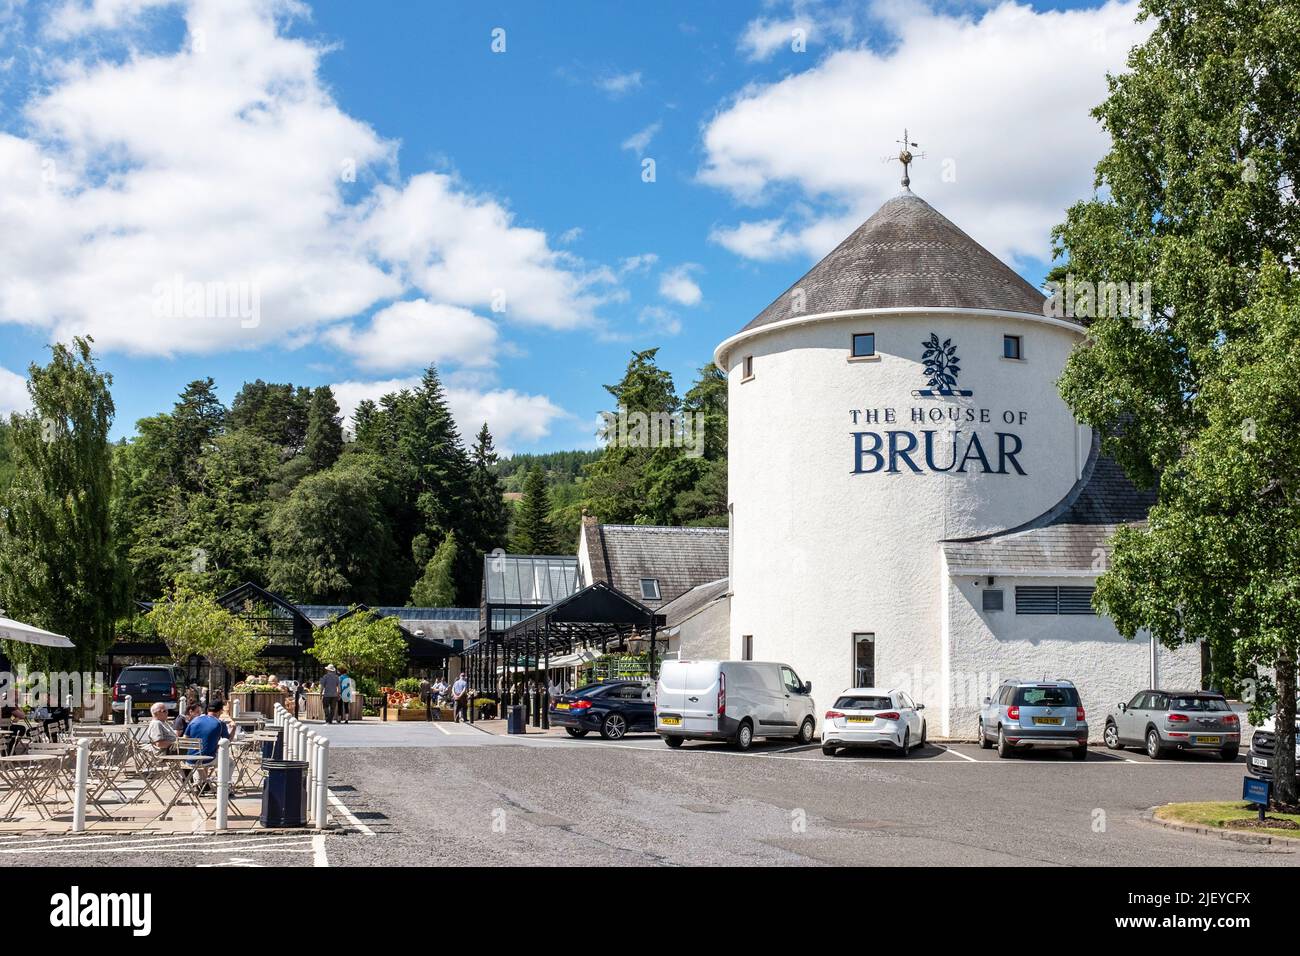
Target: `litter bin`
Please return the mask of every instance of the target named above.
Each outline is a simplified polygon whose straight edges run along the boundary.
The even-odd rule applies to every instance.
[[[265,827],[302,827],[306,825],[307,807],[307,775],[308,763],[304,761],[263,759],[262,764],[265,774],[260,822]]]
[[[508,734],[525,734],[526,730],[525,709],[523,704],[515,704],[508,709],[507,724],[507,730]]]
[[[264,760],[271,760],[278,761],[283,759],[284,755],[283,751],[284,747],[283,740],[283,727],[275,726],[273,727],[268,727],[267,731],[276,733],[276,738],[274,741],[270,740],[263,741],[262,746],[262,756]]]

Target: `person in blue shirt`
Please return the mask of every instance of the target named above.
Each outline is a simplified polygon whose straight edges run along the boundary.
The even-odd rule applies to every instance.
[[[187,724],[185,730],[186,736],[201,740],[199,754],[216,759],[219,741],[224,738],[231,738],[233,734],[221,717],[224,707],[223,701],[216,699],[208,705],[206,714],[196,717]]]

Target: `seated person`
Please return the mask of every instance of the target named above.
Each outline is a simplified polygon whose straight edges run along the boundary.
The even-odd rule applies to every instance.
[[[184,703],[172,725],[178,736],[184,735],[188,724],[201,713],[202,709],[197,700],[191,700]]]
[[[174,748],[178,735],[172,724],[167,721],[167,705],[162,702],[157,702],[150,707],[151,719],[146,731],[146,741],[159,753],[171,752]]]
[[[204,763],[200,772],[204,781],[215,763],[220,739],[231,739],[235,733],[235,728],[228,726],[223,717],[224,701],[217,699],[208,704],[207,713],[190,721],[186,729],[186,736],[200,740],[199,756],[212,758]]]

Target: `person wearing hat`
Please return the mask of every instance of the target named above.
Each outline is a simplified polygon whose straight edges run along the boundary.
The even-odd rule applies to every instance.
[[[340,681],[336,667],[332,664],[328,664],[320,682],[320,690],[324,715],[326,723],[333,723],[334,714],[340,698]]]

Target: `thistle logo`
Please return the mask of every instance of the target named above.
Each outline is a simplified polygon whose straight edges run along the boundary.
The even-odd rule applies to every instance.
[[[974,393],[970,390],[956,389],[957,378],[960,373],[960,361],[951,339],[939,340],[936,333],[932,333],[929,340],[922,342],[923,350],[922,354],[923,374],[927,377],[928,389],[919,390],[914,393],[917,397],[969,397]]]

